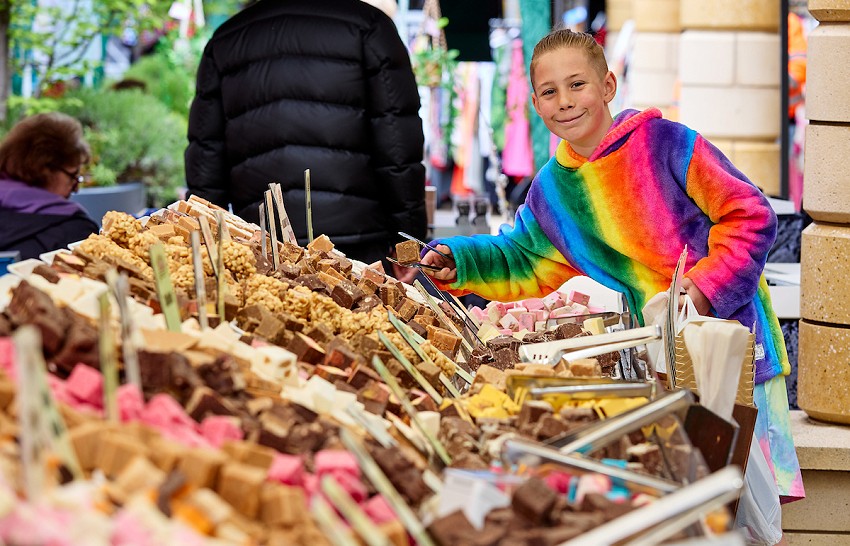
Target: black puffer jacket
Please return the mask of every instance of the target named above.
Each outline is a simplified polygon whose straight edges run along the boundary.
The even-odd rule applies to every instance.
[[[399,229],[424,238],[426,227],[424,195],[423,137],[419,97],[407,52],[391,20],[383,12],[358,0],[262,0],[236,15],[217,30],[205,51],[198,70],[197,93],[189,118],[189,145],[185,153],[187,182],[190,192],[223,206],[231,202],[235,213],[257,222],[258,206],[269,182],[281,182],[287,213],[300,243],[306,240],[304,170],[310,168],[314,233],[328,235],[337,244],[396,242]]]

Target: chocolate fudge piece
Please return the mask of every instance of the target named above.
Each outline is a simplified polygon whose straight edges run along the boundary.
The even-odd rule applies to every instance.
[[[45,279],[52,284],[56,284],[60,278],[58,272],[45,264],[39,264],[33,269],[33,273],[41,276]]]
[[[632,507],[628,502],[620,503],[616,503],[610,500],[601,494],[595,493],[588,493],[584,498],[580,506],[580,512],[588,512],[601,514],[605,521],[609,521],[631,511]]]
[[[513,369],[519,361],[519,358],[516,352],[510,348],[503,348],[493,352],[494,362],[489,365],[501,370]]]
[[[398,262],[404,265],[410,265],[418,262],[420,258],[420,247],[418,242],[409,240],[408,240],[395,244],[396,258]]]
[[[403,297],[395,308],[397,315],[405,322],[409,322],[417,313],[419,306],[418,304],[409,298]]]
[[[366,295],[375,294],[378,288],[378,284],[371,279],[366,277],[362,277],[356,284]]]
[[[312,273],[307,274],[303,274],[293,280],[293,284],[303,286],[311,290],[312,291],[322,293],[328,295],[330,294],[330,290],[328,286],[318,274]]]
[[[382,301],[377,295],[373,294],[366,294],[358,301],[354,308],[354,312],[369,312],[371,311],[380,305],[382,305]]]
[[[320,344],[323,345],[329,342],[334,336],[334,333],[332,328],[326,324],[321,322],[312,322],[309,327],[304,330],[304,334]]]
[[[431,326],[427,327],[428,333],[428,339],[432,344],[436,348],[451,358],[454,358],[461,344],[461,338],[442,328]]]
[[[280,253],[284,260],[293,264],[299,262],[303,257],[305,252],[303,248],[290,242],[285,242],[280,249]]]
[[[521,344],[521,342],[512,336],[500,335],[486,342],[487,347],[494,352],[500,350],[509,349],[518,354],[518,350]]]
[[[551,405],[547,402],[539,400],[531,400],[523,403],[520,412],[517,417],[517,428],[523,432],[530,433],[534,426],[545,416],[552,415],[554,410]]]
[[[380,382],[381,380],[379,375],[372,369],[364,364],[357,364],[352,368],[348,383],[357,390],[364,388],[371,381],[375,381]]]
[[[388,280],[378,286],[378,293],[383,304],[389,307],[395,308],[399,301],[404,297],[404,293],[393,283],[388,282]]]
[[[452,457],[452,463],[450,466],[453,468],[460,468],[470,470],[481,470],[485,471],[489,469],[487,462],[483,459],[481,455],[468,451],[464,451]]]
[[[407,323],[407,326],[412,330],[418,335],[423,338],[427,338],[427,329],[418,322],[414,320],[412,320]]]
[[[492,364],[494,361],[493,351],[485,345],[479,344],[473,350],[467,363],[471,370],[475,371],[485,364]]]
[[[647,472],[658,477],[664,475],[664,469],[662,455],[658,445],[651,443],[641,443],[628,448],[626,452],[629,461],[640,463]]]
[[[59,310],[48,295],[33,287],[23,279],[13,291],[12,298],[6,311],[11,322],[16,326],[27,324],[35,325],[40,331],[45,354],[48,358],[54,355],[60,348],[64,340],[66,332],[71,325],[67,315]]]
[[[569,370],[572,375],[578,377],[601,377],[602,371],[598,361],[596,358],[587,358],[585,359],[578,359],[569,362]]]
[[[426,528],[430,535],[439,546],[454,546],[462,544],[471,544],[478,533],[460,509],[441,518],[435,520]]]
[[[211,362],[202,364],[196,368],[198,375],[205,384],[220,395],[230,397],[236,396],[237,392],[242,390],[244,381],[240,374],[238,365],[230,355],[223,355],[216,358]]]
[[[580,325],[573,323],[564,323],[558,325],[555,329],[555,339],[562,340],[586,335],[590,335],[589,332],[584,331]]]
[[[424,377],[426,381],[436,388],[441,388],[441,384],[439,377],[441,371],[437,366],[432,363],[423,361],[416,364],[414,366]]]
[[[274,276],[282,280],[294,280],[302,274],[301,269],[294,263],[285,262],[280,265],[278,270]]]
[[[289,350],[296,355],[297,359],[312,364],[320,364],[323,360],[325,356],[325,351],[312,339],[300,332],[296,332],[288,347]]]
[[[99,338],[97,330],[85,319],[64,307],[61,312],[67,317],[70,326],[67,331],[65,341],[60,351],[51,359],[59,368],[69,373],[79,362],[96,368],[100,367],[98,340]]]
[[[534,435],[540,440],[546,440],[558,436],[567,432],[570,428],[569,424],[565,423],[553,415],[543,415],[534,428]]]
[[[390,393],[384,388],[382,388],[381,383],[371,380],[357,392],[359,402],[363,404],[366,410],[377,415],[382,416],[386,410],[389,400]]]
[[[200,422],[206,417],[210,415],[234,416],[238,411],[231,401],[219,395],[207,387],[197,387],[186,405],[186,413],[196,421]]]
[[[400,493],[411,506],[416,507],[430,494],[430,490],[423,480],[421,473],[398,449],[375,446],[371,446],[370,451],[377,464],[387,476]]]
[[[272,343],[279,345],[284,341],[284,333],[286,330],[285,324],[270,313],[262,318],[262,320],[253,331],[253,334],[262,338]]]
[[[364,293],[353,283],[347,280],[340,280],[336,286],[332,289],[331,294],[332,299],[341,307],[347,309],[351,309],[358,301],[364,297]]]
[[[555,505],[559,496],[540,479],[536,477],[531,477],[514,492],[511,503],[514,510],[535,524],[540,525],[550,522],[552,509]]]

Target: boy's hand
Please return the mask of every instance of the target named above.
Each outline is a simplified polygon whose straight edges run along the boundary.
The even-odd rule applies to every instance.
[[[709,300],[693,282],[691,279],[686,277],[682,279],[681,287],[687,292],[700,315],[707,316],[710,314],[711,304]],[[680,301],[680,308],[682,304]]]
[[[444,282],[454,282],[457,277],[456,265],[453,259],[447,258],[430,249],[421,260],[421,264],[443,268],[439,271],[435,271],[423,268],[422,271],[432,277]],[[435,248],[449,256],[453,256],[449,247],[445,245],[439,244]]]

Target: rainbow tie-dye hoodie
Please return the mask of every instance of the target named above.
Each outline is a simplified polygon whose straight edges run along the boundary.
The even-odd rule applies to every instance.
[[[457,282],[443,286],[458,294],[473,292],[491,300],[508,301],[549,294],[575,275],[586,275],[605,286],[625,294],[632,314],[643,324],[642,308],[652,296],[669,288],[675,266],[685,244],[689,250],[685,273],[709,299],[717,317],[736,319],[749,328],[756,327],[756,382],[760,383],[789,370],[784,341],[762,273],[767,254],[776,236],[776,217],[764,195],[712,145],[693,130],[662,118],[657,108],[644,111],[627,110],[618,115],[603,140],[588,159],[577,155],[566,142],[561,142],[554,157],[538,172],[523,206],[517,211],[514,226],[502,226],[499,234],[449,238],[439,241],[452,249],[457,265]]]

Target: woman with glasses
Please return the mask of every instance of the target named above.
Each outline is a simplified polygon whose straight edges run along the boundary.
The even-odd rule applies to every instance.
[[[20,251],[22,259],[37,257],[42,253],[64,247],[71,242],[83,239],[99,229],[97,225],[78,204],[68,199],[84,180],[81,170],[90,161],[90,147],[83,137],[82,127],[77,120],[64,114],[54,112],[34,115],[24,119],[15,125],[0,145],[0,251]]]

